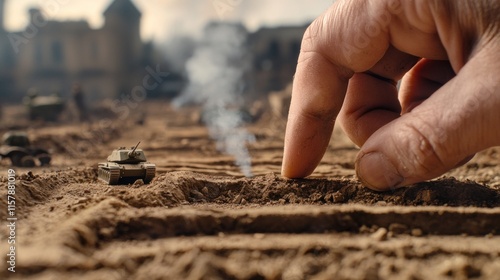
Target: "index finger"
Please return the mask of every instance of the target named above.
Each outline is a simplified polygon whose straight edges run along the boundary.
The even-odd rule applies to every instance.
[[[400,0],[378,0],[376,1],[338,1],[328,10],[310,25],[304,36],[293,85],[292,97],[286,131],[282,175],[291,178],[301,178],[310,175],[319,163],[323,156],[330,140],[336,118],[343,104],[349,79],[356,72],[367,71],[372,67],[382,58],[389,47],[390,40],[389,29],[392,13],[401,12]],[[373,29],[370,36],[359,36],[358,25]]]

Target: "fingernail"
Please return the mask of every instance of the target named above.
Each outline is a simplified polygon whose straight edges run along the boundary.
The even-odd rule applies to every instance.
[[[394,165],[388,160],[386,156],[378,152],[363,154],[357,161],[356,164],[357,175],[361,182],[371,189],[382,191],[388,190],[397,186],[405,180],[398,172]]]

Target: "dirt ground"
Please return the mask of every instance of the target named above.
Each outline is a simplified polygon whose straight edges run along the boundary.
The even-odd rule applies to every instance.
[[[91,124],[38,124],[23,122],[20,108],[5,108],[0,133],[14,127],[26,129],[35,144],[50,149],[54,155],[52,165],[46,168],[14,168],[16,181],[15,273],[8,271],[9,238],[7,204],[8,169],[12,168],[7,158],[0,161],[0,195],[2,228],[0,232],[0,279],[8,279],[320,279],[498,279],[500,272],[500,147],[481,152],[472,161],[436,180],[385,193],[376,193],[365,188],[356,180],[353,162],[358,149],[338,130],[322,163],[311,178],[300,180],[286,180],[280,176],[285,120],[266,114],[248,129],[257,137],[249,147],[254,177],[243,177],[232,157],[219,152],[204,126],[199,123],[197,109],[174,110],[167,103],[141,103],[142,112],[147,112],[144,124],[138,124],[141,114],[135,113],[111,121],[106,118]],[[149,184],[136,183],[126,186],[109,186],[97,180],[97,163],[104,161],[113,148],[135,145],[139,140],[149,160],[157,165],[157,177]]]

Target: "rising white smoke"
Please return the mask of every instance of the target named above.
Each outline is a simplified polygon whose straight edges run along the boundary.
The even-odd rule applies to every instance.
[[[186,68],[190,83],[186,91],[173,102],[174,106],[181,106],[187,103],[203,104],[203,120],[206,124],[212,138],[216,140],[218,150],[233,156],[242,173],[248,177],[252,177],[251,166],[251,159],[247,147],[248,142],[254,141],[255,137],[244,128],[245,123],[241,110],[244,106],[242,95],[245,87],[244,77],[250,67],[250,61],[248,56],[247,43],[248,33],[242,25],[229,23],[213,23],[208,25],[205,30],[204,37],[195,51],[193,57],[188,60]]]

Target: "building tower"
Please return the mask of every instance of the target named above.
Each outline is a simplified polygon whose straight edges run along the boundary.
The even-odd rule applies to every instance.
[[[122,55],[121,59],[128,61],[134,60],[134,58],[139,57],[142,50],[142,44],[140,36],[140,27],[141,13],[133,3],[131,0],[114,0],[104,12],[105,23],[104,28],[109,31],[110,36],[117,40],[117,49],[122,50]]]
[[[115,80],[119,85],[117,94],[121,94],[125,92],[129,92],[137,82],[137,70],[140,68],[143,46],[140,35],[140,27],[141,13],[131,0],[114,0],[104,12],[105,23],[103,29],[107,35],[108,45],[111,49],[112,57],[108,58],[116,68],[111,70],[115,76]]]
[[[114,0],[108,7],[104,12],[104,16],[106,20],[106,25],[115,24],[122,24],[127,21],[129,24],[134,25],[139,23],[141,17],[141,13],[131,0]]]

